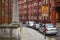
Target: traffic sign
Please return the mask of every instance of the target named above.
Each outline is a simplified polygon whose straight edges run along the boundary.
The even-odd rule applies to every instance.
[[[48,15],[49,14],[44,14],[42,15],[47,17]]]
[[[48,6],[42,6],[42,16],[44,16],[48,14]]]

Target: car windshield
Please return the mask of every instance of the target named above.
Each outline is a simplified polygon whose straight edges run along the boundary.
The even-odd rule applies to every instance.
[[[54,25],[52,24],[46,24],[46,27],[49,28],[54,28]]]
[[[41,24],[37,24],[35,25],[39,27],[40,25]]]

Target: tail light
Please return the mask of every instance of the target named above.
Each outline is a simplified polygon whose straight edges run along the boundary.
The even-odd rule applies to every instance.
[[[45,30],[48,31],[47,27]]]

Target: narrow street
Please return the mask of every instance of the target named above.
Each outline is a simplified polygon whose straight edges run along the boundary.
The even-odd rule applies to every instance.
[[[56,23],[57,29],[58,31],[56,36],[56,40],[60,40],[60,23]]]
[[[58,28],[58,32],[57,35],[56,40],[60,40],[60,28]]]
[[[21,32],[21,40],[50,40],[49,39],[47,36],[46,39],[43,37],[45,36],[41,34],[33,29],[24,27],[23,28]]]
[[[56,35],[52,35],[48,36],[50,39],[51,40],[60,40],[60,23],[56,23],[57,31],[58,31]]]
[[[60,22],[59,24],[60,20],[60,1],[58,0],[0,0],[0,40],[60,40]],[[54,34],[57,33],[57,34],[52,36],[50,35],[51,36],[45,35],[43,34],[47,33],[45,34],[50,33],[52,34],[53,32]],[[52,24],[53,27],[52,28],[50,24]],[[48,24],[48,26],[44,25],[47,24]],[[44,30],[43,28],[44,26]],[[42,29],[42,33],[41,31]],[[24,24],[26,25],[23,25]],[[54,25],[55,24],[57,25]],[[51,27],[48,27],[49,26]],[[36,29],[38,30],[35,30]]]
[[[19,32],[19,36],[18,39],[20,40],[49,40],[48,36],[47,38],[46,36],[46,39],[45,39],[43,35],[33,29],[29,28],[23,27],[21,32]],[[14,29],[11,35],[12,35],[11,39],[10,36],[9,29],[6,29],[6,32],[3,32],[3,30],[1,31],[0,29],[0,40],[17,40],[18,32],[16,31],[20,31],[18,29],[16,30]],[[19,39],[19,38],[20,38],[21,39]]]
[[[20,28],[16,29],[14,29],[11,35],[13,36],[10,38],[10,31],[9,33],[10,29],[6,29],[6,32],[4,32],[4,29],[0,29],[0,40],[17,40],[18,37],[18,40],[59,40],[60,38],[60,28],[59,27],[57,28],[58,32],[56,36],[46,36],[46,39],[44,38],[45,36],[39,32],[31,28],[24,27],[26,26],[24,24],[23,27],[21,23],[22,29],[22,31],[20,31]],[[18,35],[18,33],[19,34],[19,38]],[[59,25],[58,24],[58,26],[59,26]],[[19,33],[18,32],[19,30]]]

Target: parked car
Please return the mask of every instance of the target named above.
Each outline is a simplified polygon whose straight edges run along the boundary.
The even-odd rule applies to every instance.
[[[30,26],[29,25],[29,22],[27,20],[25,23],[26,27]]]
[[[33,27],[35,22],[33,21],[27,21],[26,24],[27,27]]]
[[[41,26],[41,23],[35,23],[34,26],[34,28],[38,30]]]
[[[57,33],[57,29],[55,25],[51,23],[45,23],[47,24],[42,24],[45,26],[41,26],[39,29],[39,31],[43,33],[46,32],[46,34],[56,34]]]

